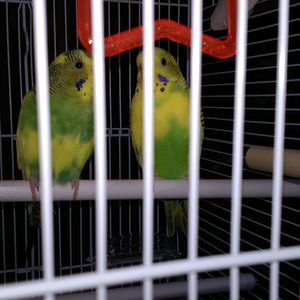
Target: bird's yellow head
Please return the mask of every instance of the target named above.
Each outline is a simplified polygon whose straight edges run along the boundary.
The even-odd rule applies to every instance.
[[[159,81],[164,84],[171,83],[179,83],[185,82],[179,67],[174,57],[170,53],[163,49],[156,47],[154,50],[154,71],[155,81]],[[138,78],[137,76],[138,85],[142,86],[142,79],[143,57],[143,52],[140,52],[136,58],[136,62],[138,70]]]
[[[49,67],[49,77],[50,93],[53,94],[59,90],[61,90],[72,93],[80,93],[85,99],[86,95],[90,98],[93,90],[92,79],[92,59],[87,53],[82,50],[72,50],[62,53],[56,57]]]

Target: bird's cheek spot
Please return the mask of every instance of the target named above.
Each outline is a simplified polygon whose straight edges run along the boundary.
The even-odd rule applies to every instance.
[[[76,87],[79,92],[85,82],[85,79],[81,79],[83,78],[79,79],[75,84],[75,88]]]
[[[165,77],[165,76],[158,74],[158,78],[161,83],[166,84],[170,81]]]

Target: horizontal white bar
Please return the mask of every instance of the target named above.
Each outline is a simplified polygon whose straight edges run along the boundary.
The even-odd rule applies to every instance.
[[[187,293],[187,284],[185,281],[177,282],[159,283],[154,285],[153,295],[155,299],[169,299],[181,297],[185,297]],[[227,292],[229,289],[229,277],[219,277],[215,278],[203,279],[198,280],[198,286],[197,290],[199,295],[203,295],[211,293],[223,292]],[[111,289],[107,291],[107,295],[109,300],[128,300],[126,299],[135,300],[140,300],[142,297],[142,286],[131,286],[133,287],[115,288]],[[96,292],[84,292],[82,293],[76,293],[60,295],[56,296],[56,300],[95,300]],[[248,273],[244,274],[241,274],[240,279],[241,284],[240,287],[241,290],[249,290],[255,288],[255,275]],[[29,300],[33,298],[27,298],[22,300]],[[40,300],[43,298],[35,298],[35,300]]]
[[[42,295],[47,291],[53,293],[60,293],[93,288],[100,285],[112,286],[117,284],[135,282],[139,282],[144,278],[151,278],[153,279],[186,274],[190,272],[203,272],[223,269],[227,269],[233,266],[241,267],[245,266],[269,263],[275,261],[280,261],[295,260],[300,258],[300,246],[293,246],[280,249],[276,251],[268,250],[261,250],[245,252],[235,256],[228,254],[205,257],[199,258],[193,262],[185,259],[154,264],[148,267],[138,266],[131,266],[118,269],[109,270],[104,274],[99,275],[95,273],[78,274],[69,276],[58,277],[51,281],[40,280],[28,282],[19,282],[6,285],[0,288],[0,299],[12,299],[18,297],[32,297]]]
[[[143,180],[107,180],[107,198],[111,200],[142,199],[143,193]],[[17,180],[13,181],[0,181],[0,202],[15,202],[32,201],[31,194],[28,182],[24,180]],[[154,180],[154,194],[156,199],[162,199],[187,198],[189,185],[187,180]],[[88,200],[95,199],[95,195],[94,180],[81,180],[77,200],[73,200],[73,193],[70,185],[65,186],[55,186],[53,190],[53,196],[56,201],[61,200],[70,200],[75,201],[80,200]],[[231,180],[227,179],[203,179],[201,182],[201,188],[199,191],[199,197],[204,198],[226,198],[231,196]],[[250,179],[242,181],[242,196],[250,198],[261,197],[272,197],[272,179]],[[300,193],[300,180],[283,181],[283,197],[298,197]]]

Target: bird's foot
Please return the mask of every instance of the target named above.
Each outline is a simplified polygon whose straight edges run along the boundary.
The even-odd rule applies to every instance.
[[[31,192],[32,193],[32,197],[33,201],[36,201],[37,200],[37,196],[36,191],[39,191],[39,183],[38,181],[31,178],[29,180]]]
[[[78,179],[76,180],[72,180],[71,183],[72,190],[74,190],[73,193],[73,200],[77,200],[76,199],[78,195],[79,185],[79,181]]]

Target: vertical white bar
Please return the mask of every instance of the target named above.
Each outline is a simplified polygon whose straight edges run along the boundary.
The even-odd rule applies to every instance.
[[[274,159],[273,163],[274,167],[272,195],[272,221],[271,246],[272,250],[276,250],[280,248],[281,216],[283,168],[283,156],[284,144],[285,124],[286,102],[287,62],[288,40],[289,12],[289,0],[281,0],[279,3],[279,30],[277,58],[277,70],[276,93],[275,131],[274,152]],[[271,262],[270,299],[278,299],[279,295],[279,262]]]
[[[103,1],[93,0],[91,7],[92,22],[93,46],[93,71],[94,93],[94,126],[95,148],[95,168],[96,208],[96,265],[98,273],[105,273],[107,266],[107,209],[106,186],[106,123],[105,70],[104,47],[103,41],[104,37],[103,20],[104,20],[103,7]],[[100,286],[97,290],[97,299],[106,300],[106,286]]]
[[[38,132],[39,144],[40,188],[41,210],[43,264],[43,273],[46,281],[51,281],[54,275],[53,242],[53,226],[52,213],[53,209],[52,196],[52,170],[51,147],[51,135],[50,116],[48,72],[47,18],[46,11],[46,1],[35,0],[31,3],[33,4],[34,32],[34,45],[35,61],[36,83],[37,106],[38,122]],[[54,299],[54,295],[45,291],[45,299],[50,300]]]
[[[144,45],[143,50],[143,118],[143,146],[144,144],[143,152],[144,162],[143,169],[144,173],[143,200],[143,251],[144,267],[148,267],[152,264],[153,256],[153,213],[154,209],[153,200],[154,161],[154,124],[153,120],[154,114],[153,91],[154,66],[153,63],[153,44],[154,36],[153,29],[154,9],[152,0],[145,0],[143,3],[143,18],[144,22],[143,41]],[[153,299],[153,288],[152,279],[144,279],[143,298],[145,300]]]
[[[245,91],[247,44],[248,9],[248,2],[243,0],[239,0],[237,4],[237,42],[236,50],[237,52],[235,74],[235,88],[234,121],[233,144],[233,155],[232,178],[232,185],[231,189],[232,197],[231,232],[231,254],[236,257],[240,251],[240,234],[241,212],[242,179],[243,155],[244,123]],[[230,299],[235,300],[239,299],[239,267],[232,267],[230,270]]]
[[[201,133],[200,129],[201,97],[201,75],[202,53],[201,49],[202,41],[202,0],[194,0],[192,3],[192,12],[191,61],[191,80],[190,103],[190,122],[189,157],[189,180],[188,223],[188,259],[192,260],[196,260],[198,253],[198,216],[199,208],[198,204],[199,178],[200,149]],[[188,276],[188,300],[198,299],[197,286],[197,272],[191,272]]]

